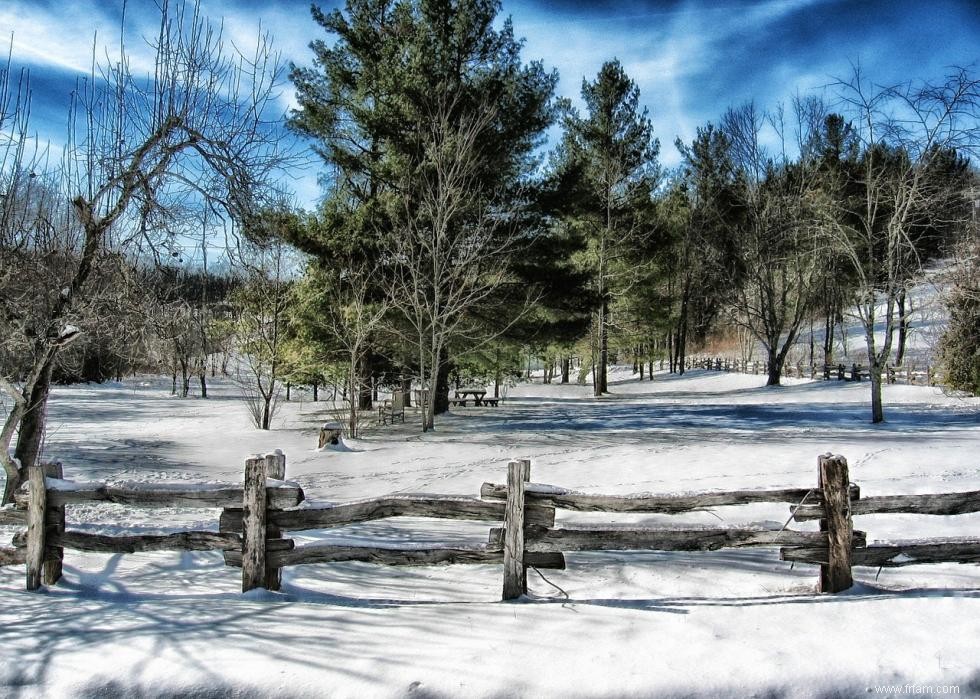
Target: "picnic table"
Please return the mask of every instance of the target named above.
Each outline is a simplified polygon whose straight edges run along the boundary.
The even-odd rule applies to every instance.
[[[455,397],[462,400],[465,404],[468,394],[473,396],[475,406],[481,406],[486,393],[486,389],[461,389],[455,391]]]

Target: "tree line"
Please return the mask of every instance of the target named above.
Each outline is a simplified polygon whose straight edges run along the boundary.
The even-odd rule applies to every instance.
[[[528,347],[561,369],[561,380],[569,381],[571,356],[581,357],[580,377],[591,374],[595,395],[607,393],[610,353],[631,357],[637,365],[667,355],[672,371],[684,372],[684,356],[721,328],[732,328],[767,354],[770,385],[778,383],[788,354],[807,324],[823,326],[822,362],[833,361],[834,337],[852,308],[866,334],[873,421],[883,420],[880,375],[893,353],[902,363],[910,321],[908,290],[925,264],[954,254],[976,236],[977,172],[970,160],[978,144],[978,79],[959,69],[939,81],[879,87],[857,69],[823,94],[799,95],[767,111],[752,103],[731,107],[716,122],[699,126],[691,143],[675,142],[683,163],[668,171],[659,162],[661,146],[635,83],[616,59],[581,85],[581,110],[554,94],[558,76],[535,61],[524,63],[510,22],[498,22],[499,2],[376,1],[312,14],[329,39],[314,40],[315,64],[291,69],[299,103],[289,126],[307,137],[323,163],[330,192],[288,241],[311,256],[302,283],[306,291],[332,300],[309,310],[310,342],[344,354],[353,392],[386,367],[418,377],[434,396],[425,425],[445,406],[450,373],[485,380],[505,367],[514,372]],[[546,131],[556,126],[562,134],[549,153],[541,148]]]

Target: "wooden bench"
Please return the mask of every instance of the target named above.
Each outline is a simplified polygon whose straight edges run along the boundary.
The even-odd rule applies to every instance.
[[[454,398],[449,400],[450,406],[457,407],[467,407],[467,399],[461,398]]]
[[[497,407],[500,399],[498,398],[484,398],[481,402],[485,405],[493,407]]]

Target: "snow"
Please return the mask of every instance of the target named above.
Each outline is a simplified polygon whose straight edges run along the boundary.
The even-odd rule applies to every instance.
[[[554,586],[530,570],[530,594],[517,603],[500,603],[501,565],[469,565],[393,568],[364,563],[319,564],[285,569],[283,591],[240,593],[240,573],[212,552],[148,553],[115,556],[67,551],[64,580],[40,594],[24,592],[23,567],[0,568],[0,696],[552,697],[788,697],[863,696],[882,685],[958,685],[960,696],[980,696],[980,566],[948,564],[856,570],[857,586],[842,596],[815,595],[816,567],[781,562],[777,547],[685,553],[631,552],[569,553],[566,571],[541,571]],[[556,484],[554,490],[602,494],[671,493],[808,487],[815,484],[818,454],[843,453],[864,496],[980,490],[980,402],[920,386],[885,386],[886,424],[869,424],[868,383],[789,381],[783,387],[763,388],[764,377],[699,371],[641,382],[620,369],[612,374],[612,395],[595,400],[589,386],[519,385],[498,408],[458,408],[423,436],[409,413],[406,425],[373,426],[342,450],[316,450],[318,428],[329,416],[324,403],[285,403],[272,432],[254,430],[232,386],[217,382],[204,400],[170,398],[165,381],[145,377],[119,384],[57,388],[52,399],[47,454],[64,462],[66,479],[146,483],[240,482],[246,456],[283,449],[288,479],[304,487],[309,506],[413,493],[476,497],[483,482],[504,483],[511,458],[532,458],[532,482]],[[297,544],[357,542],[382,547],[485,544],[490,523],[401,518],[296,534]],[[216,529],[218,510],[177,508],[153,509],[96,503],[69,507],[68,527],[101,533]],[[759,503],[680,515],[559,512],[559,526],[640,524],[667,527],[783,527],[790,506]],[[950,517],[879,515],[854,518],[870,542],[979,535],[980,513]],[[788,528],[814,530],[812,521]]]

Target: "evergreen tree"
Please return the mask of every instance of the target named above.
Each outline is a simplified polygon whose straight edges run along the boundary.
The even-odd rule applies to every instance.
[[[949,324],[941,340],[940,347],[941,358],[945,371],[944,383],[951,388],[980,395],[980,239],[974,227],[959,251],[961,261],[955,285],[947,303],[950,315]]]
[[[317,140],[317,149],[328,166],[332,189],[331,217],[322,221],[329,240],[355,239],[366,256],[385,261],[377,291],[389,297],[416,339],[421,376],[438,400],[429,402],[437,408],[448,406],[446,386],[436,391],[436,377],[444,373],[453,336],[460,339],[474,334],[479,313],[509,281],[507,266],[523,240],[521,211],[529,206],[527,186],[537,164],[535,152],[554,117],[552,97],[557,75],[545,72],[540,63],[523,64],[510,21],[494,26],[500,3],[490,0],[405,0],[390,2],[350,0],[344,10],[326,14],[314,8],[314,17],[337,41],[314,41],[315,67],[292,71],[301,104],[291,120],[294,127]],[[309,237],[295,242],[329,266],[330,247]],[[471,268],[460,274],[463,261]]]
[[[567,222],[577,228],[587,241],[588,249],[580,261],[589,272],[597,301],[594,311],[594,342],[596,374],[594,393],[598,396],[607,392],[607,371],[609,348],[610,309],[616,295],[627,292],[637,281],[634,268],[623,263],[630,250],[650,232],[638,212],[650,200],[659,176],[657,161],[659,143],[654,137],[647,109],[639,104],[640,92],[618,61],[613,59],[603,65],[594,81],[583,81],[581,94],[586,106],[586,116],[581,116],[567,104],[565,110],[561,168],[577,174],[577,191],[566,209]]]

